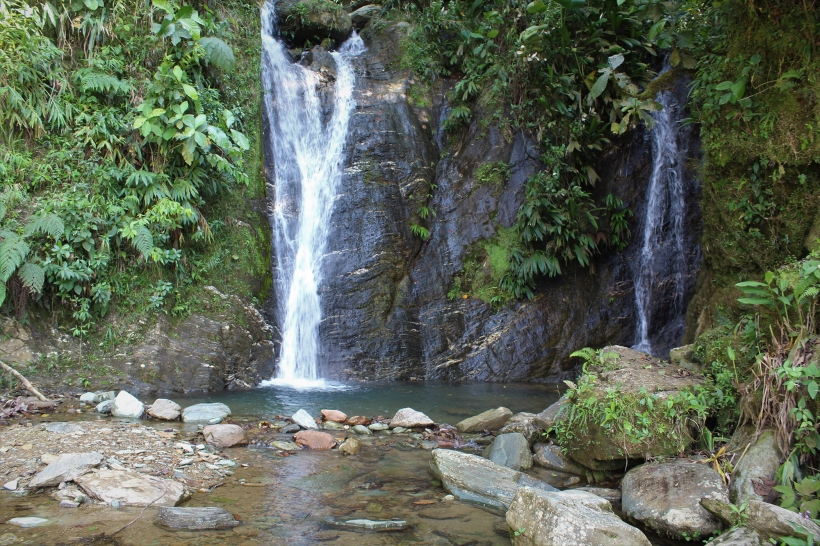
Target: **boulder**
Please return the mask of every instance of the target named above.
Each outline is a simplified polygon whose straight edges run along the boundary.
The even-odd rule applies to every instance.
[[[111,400],[112,401],[116,399],[117,393],[114,391],[100,391],[95,393],[93,398],[91,402],[95,405],[105,401]]]
[[[116,500],[120,505],[141,506],[153,505],[158,506],[175,506],[185,499],[185,490],[183,485],[176,481],[163,479],[126,470],[111,470],[103,469],[96,472],[79,477],[75,481],[85,493],[94,498],[109,504]]]
[[[230,529],[239,525],[239,521],[229,512],[223,508],[213,507],[163,507],[158,511],[155,522],[160,526],[175,530],[211,530]]]
[[[344,423],[347,418],[347,415],[340,411],[335,410],[321,409],[321,414],[324,420],[339,423]]]
[[[485,430],[492,431],[498,430],[504,426],[509,421],[513,414],[508,408],[500,407],[495,409],[486,411],[478,415],[463,420],[456,425],[459,431],[463,433],[474,432],[480,432]]]
[[[601,498],[586,492],[572,490],[560,492],[550,492],[527,487],[518,490],[506,515],[507,526],[513,531],[512,546],[650,546],[650,542],[640,530],[625,523],[613,513],[610,503]]]
[[[588,419],[567,425],[573,430],[572,440],[563,446],[570,457],[584,466],[593,470],[607,471],[624,467],[624,459],[652,457],[672,457],[687,449],[692,440],[691,428],[696,421],[693,415],[684,415],[674,418],[668,417],[663,410],[664,401],[702,383],[703,378],[696,368],[682,372],[648,354],[619,346],[610,346],[603,349],[603,353],[616,354],[617,358],[609,359],[606,366],[596,372],[597,378],[583,394],[584,400],[594,398],[603,402],[613,394],[626,405],[640,403],[640,399],[650,393],[659,398],[647,417],[651,425],[647,434],[637,441],[631,439],[620,429],[621,421],[611,421],[605,425],[600,425],[598,420]],[[567,395],[566,405],[556,418],[556,423],[565,423],[573,413],[570,409],[579,402],[570,391]],[[681,431],[671,435],[669,431]]]
[[[351,34],[353,29],[351,19],[342,6],[330,0],[280,0],[275,7],[278,20],[278,25],[284,35],[291,35],[293,39],[293,45],[299,46],[309,41],[315,44],[327,38],[333,40],[337,45],[341,43]]]
[[[380,5],[371,4],[362,7],[354,11],[349,15],[352,24],[355,29],[360,30],[373,18],[379,15],[382,11],[382,6]]]
[[[220,403],[203,403],[190,406],[182,410],[182,419],[184,422],[195,423],[217,424],[224,420],[227,416],[231,415],[231,410],[227,405]]]
[[[242,427],[232,424],[219,424],[204,426],[203,433],[206,442],[217,447],[222,448],[244,445],[248,445],[248,437],[247,433]]]
[[[363,425],[356,425],[352,427],[351,426],[351,431],[357,434],[364,435],[371,435],[372,431],[367,427]]]
[[[706,543],[706,546],[762,546],[762,542],[759,534],[755,531],[746,527],[737,527],[722,534]]]
[[[523,412],[513,415],[499,431],[501,434],[514,433],[521,433],[526,438],[528,442],[535,442],[540,431],[534,423],[536,414]]]
[[[722,528],[721,522],[701,506],[701,499],[712,499],[728,503],[728,490],[720,475],[708,465],[680,459],[669,463],[645,464],[631,469],[622,479],[622,505],[624,513],[630,518],[641,522],[659,533],[681,539],[703,538]]]
[[[765,494],[760,494],[771,488],[766,483],[772,484],[782,459],[782,455],[777,443],[774,429],[769,428],[762,431],[755,440],[755,426],[740,427],[732,437],[727,449],[743,455],[733,469],[730,490],[730,497],[735,504],[739,505],[748,500],[769,501]],[[755,482],[759,485],[756,492]]]
[[[301,409],[291,416],[292,420],[301,427],[305,429],[319,429],[313,417],[311,417],[309,413],[303,409]]]
[[[170,400],[161,398],[154,401],[147,413],[151,417],[162,420],[170,421],[179,419],[181,414],[181,406]]]
[[[533,420],[533,425],[542,430],[546,431],[552,427],[555,423],[557,418],[568,401],[566,397],[562,396],[558,401],[554,403],[544,410],[536,415]]]
[[[347,455],[355,455],[359,453],[361,446],[361,441],[354,437],[349,437],[342,443],[338,450],[340,454]]]
[[[516,432],[498,435],[491,445],[484,450],[483,456],[491,461],[516,470],[525,470],[532,467],[533,460],[528,441],[523,434]]]
[[[552,444],[545,444],[539,443],[533,446],[533,460],[534,464],[551,470],[584,476],[589,471],[571,459],[564,453],[562,447]]]
[[[336,442],[332,435],[328,433],[311,430],[304,430],[295,434],[294,439],[296,444],[315,450],[331,450],[336,444]]]
[[[351,426],[360,425],[367,426],[372,422],[369,418],[362,416],[355,416],[348,418],[344,423]]]
[[[770,540],[778,541],[781,536],[805,536],[811,534],[815,543],[820,542],[820,526],[799,514],[775,505],[755,500],[749,500],[746,507],[745,515],[742,519],[743,525],[759,534],[762,543],[768,544]],[[735,525],[739,523],[737,511],[727,502],[706,498],[701,501],[702,506],[712,514],[728,525]]]
[[[110,414],[113,408],[114,401],[110,400],[105,401],[101,402],[96,406],[95,411],[101,414]]]
[[[399,427],[408,428],[433,426],[435,424],[433,420],[426,415],[411,408],[404,408],[397,411],[396,413],[390,421],[390,427],[392,428]]]
[[[63,454],[58,457],[35,476],[29,484],[29,488],[34,489],[41,487],[56,486],[62,482],[71,481],[88,472],[102,463],[105,457],[101,454],[96,452],[89,452],[87,453],[69,453]]]
[[[144,412],[144,404],[126,391],[120,391],[118,395],[117,395],[111,408],[111,414],[116,417],[135,418],[141,418]]]
[[[694,354],[695,344],[690,344],[680,347],[674,348],[669,351],[669,362],[675,367],[686,367],[693,366],[692,362],[694,359]]]
[[[622,495],[620,490],[608,488],[590,486],[578,488],[579,491],[584,491],[605,499],[613,505],[621,505]]]
[[[91,403],[93,402],[96,395],[94,392],[86,392],[80,396],[79,401],[83,403]]]
[[[431,472],[440,479],[445,490],[460,500],[477,504],[494,509],[504,510],[508,508],[519,488],[527,486],[548,491],[558,491],[549,485],[526,475],[478,456],[447,449],[433,449],[430,465]]]

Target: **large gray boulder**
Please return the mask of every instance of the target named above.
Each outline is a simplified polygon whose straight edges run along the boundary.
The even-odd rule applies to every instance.
[[[491,461],[515,470],[525,470],[532,467],[533,460],[528,441],[523,434],[516,432],[498,435],[491,445],[484,450],[483,456]]]
[[[703,538],[722,528],[722,523],[700,505],[701,499],[712,499],[723,502],[729,502],[728,490],[720,475],[708,465],[682,460],[677,460],[669,463],[645,464],[631,469],[622,479],[622,505],[624,513],[630,518],[638,521],[658,532],[679,539]]]
[[[371,4],[363,6],[356,10],[350,13],[350,17],[353,27],[359,30],[363,28],[373,18],[379,15],[382,11],[382,5]]]
[[[554,403],[541,412],[537,414],[533,420],[533,425],[542,430],[546,431],[554,425],[562,411],[568,402],[566,396],[562,396],[559,400]]]
[[[705,546],[762,546],[760,535],[755,531],[746,527],[741,526],[730,530],[707,542]]]
[[[513,532],[512,545],[518,546],[650,546],[650,542],[640,530],[625,523],[613,513],[610,502],[586,492],[572,490],[560,492],[550,492],[524,487],[518,490],[506,515],[506,523]]]
[[[29,484],[29,488],[33,489],[41,487],[55,486],[63,482],[71,481],[88,472],[92,469],[100,465],[105,458],[102,454],[95,452],[88,452],[86,453],[67,453],[59,456],[35,476]]]
[[[168,399],[159,398],[155,400],[148,411],[148,415],[156,419],[170,421],[180,419],[181,409],[179,404]]]
[[[308,412],[303,409],[301,409],[292,415],[291,419],[297,424],[301,427],[305,429],[313,429],[318,430],[318,427],[314,419]]]
[[[292,40],[294,46],[300,47],[307,42],[318,44],[329,37],[337,46],[351,35],[353,28],[351,18],[341,5],[329,0],[280,0],[275,7],[278,20],[278,26],[284,37]]]
[[[489,410],[477,415],[463,420],[456,425],[459,431],[463,433],[499,430],[509,421],[513,414],[512,411],[504,407],[500,407],[495,409]]]
[[[535,465],[551,470],[584,476],[590,471],[568,457],[560,446],[553,444],[547,444],[537,443],[533,448],[533,461]]]
[[[781,536],[804,536],[812,535],[815,543],[820,542],[820,526],[799,514],[775,505],[755,500],[748,500],[743,521],[745,526],[759,534],[761,538],[761,543],[767,544],[771,540],[778,541]],[[734,525],[738,523],[738,514],[729,503],[713,499],[706,498],[701,501],[702,506],[715,516],[728,525]]]
[[[531,443],[537,440],[540,433],[539,428],[534,424],[534,420],[537,414],[523,412],[513,415],[499,431],[500,434],[513,433],[515,432],[520,433]]]
[[[754,426],[741,427],[735,432],[729,445],[730,450],[743,454],[734,468],[730,487],[730,495],[733,502],[738,505],[749,500],[770,501],[759,493],[767,488],[766,482],[772,483],[774,479],[781,462],[782,455],[777,443],[774,429],[764,429],[756,439]],[[757,492],[755,486],[755,481],[759,484]]]
[[[527,486],[548,491],[558,491],[549,485],[526,475],[478,456],[447,449],[433,449],[430,465],[431,472],[440,479],[443,487],[460,500],[500,510],[507,509],[519,488]]]
[[[411,408],[402,408],[396,412],[390,422],[390,427],[393,428],[399,427],[408,428],[434,426],[434,421],[424,413],[417,411]]]
[[[227,416],[231,415],[231,410],[227,405],[220,403],[202,403],[187,407],[182,412],[182,422],[197,423],[216,424],[222,422]]]
[[[144,404],[129,393],[125,391],[120,391],[117,395],[111,408],[111,414],[116,417],[135,418],[141,418],[144,412]]]
[[[97,472],[79,477],[75,481],[85,493],[94,498],[109,504],[113,501],[117,501],[120,505],[141,506],[174,506],[185,500],[185,487],[177,481],[163,479],[130,471],[123,471],[103,469]]]

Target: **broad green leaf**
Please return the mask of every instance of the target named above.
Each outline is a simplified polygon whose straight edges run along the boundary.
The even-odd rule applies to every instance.
[[[188,84],[183,84],[183,88],[184,92],[187,96],[193,100],[198,100],[198,94],[196,89],[192,86]]]
[[[176,79],[181,82],[183,78],[184,74],[182,69],[181,69],[179,65],[175,65],[173,69],[173,73]]]
[[[173,14],[174,10],[173,5],[167,0],[152,0],[152,4],[157,8],[164,10],[168,13]]]
[[[662,19],[650,27],[647,38],[648,37],[649,41],[654,41],[661,33],[663,31],[667,21],[666,19]]]
[[[745,95],[746,84],[744,80],[739,80],[731,86],[731,90],[735,100],[739,100]]]
[[[579,9],[585,6],[585,0],[556,0],[561,6],[568,10]]]
[[[716,86],[715,88],[716,90],[721,91],[730,90],[734,82],[730,81],[724,81]]]
[[[610,78],[612,72],[608,69],[605,69],[600,77],[596,81],[590,90],[590,94],[588,96],[588,102],[591,103],[601,95],[604,91]]]
[[[166,141],[170,140],[176,135],[177,131],[176,127],[172,125],[173,126],[168,126],[163,133],[162,138]]]
[[[618,54],[610,56],[608,60],[609,65],[613,70],[616,69],[623,64],[624,60],[623,54],[618,53]]]
[[[147,120],[143,117],[139,116],[135,118],[133,126],[134,129],[140,129]]]
[[[740,298],[737,300],[741,303],[752,305],[764,305],[770,307],[774,307],[774,303],[771,299],[757,298]]]
[[[547,5],[543,2],[539,1],[535,1],[529,3],[526,8],[527,12],[533,14],[542,13],[547,10]]]
[[[208,133],[211,138],[217,145],[224,150],[229,149],[232,145],[231,141],[225,133],[219,128],[215,126],[211,125],[208,128]]]
[[[813,400],[815,399],[818,393],[819,390],[820,392],[820,387],[816,381],[810,381],[808,385],[807,384],[807,389],[808,393]]]
[[[201,148],[206,149],[209,147],[208,143],[207,138],[204,133],[198,131],[194,133],[194,137],[196,142]]]
[[[149,119],[158,117],[164,114],[165,114],[166,110],[161,108],[154,108],[148,117]]]
[[[487,38],[492,39],[496,38],[498,36],[499,32],[499,30],[497,29],[492,29],[494,30],[490,30],[487,34]]]
[[[87,8],[92,11],[96,10],[99,6],[99,4],[97,0],[84,0],[84,3]]]
[[[232,138],[234,142],[238,147],[244,151],[248,150],[250,146],[249,142],[246,136],[242,133],[238,131],[231,129],[230,133]]]
[[[675,47],[670,55],[670,62],[671,66],[676,67],[680,65],[681,61],[681,57],[679,49]]]
[[[208,62],[212,65],[227,72],[231,71],[235,64],[235,58],[232,48],[222,40],[216,37],[209,36],[200,39],[198,43],[206,51]]]

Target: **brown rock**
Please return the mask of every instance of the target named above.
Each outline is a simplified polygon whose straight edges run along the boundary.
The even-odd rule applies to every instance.
[[[324,420],[329,421],[340,423],[344,423],[347,418],[346,414],[340,411],[323,409],[321,413]]]
[[[368,418],[363,416],[353,416],[346,420],[345,424],[352,426],[361,425],[365,426],[369,425],[372,421]]]
[[[350,436],[339,448],[339,453],[346,455],[356,455],[360,451],[361,443],[356,437]]]
[[[157,419],[170,421],[179,419],[181,414],[181,407],[176,403],[170,400],[159,398],[153,403],[147,413],[150,416]]]
[[[336,444],[335,439],[328,433],[310,430],[303,430],[294,435],[294,441],[299,445],[304,446],[310,449],[323,450],[331,450]]]
[[[220,448],[229,447],[248,444],[248,437],[246,431],[237,425],[229,424],[219,424],[215,425],[209,425],[204,427],[203,432],[206,442]]]

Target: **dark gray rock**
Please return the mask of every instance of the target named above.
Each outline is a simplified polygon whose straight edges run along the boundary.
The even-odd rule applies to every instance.
[[[741,526],[730,530],[707,542],[705,546],[761,546],[762,544],[760,536],[757,532],[746,527]]]
[[[101,464],[105,457],[102,454],[95,452],[88,453],[68,453],[60,455],[44,469],[37,474],[31,481],[28,487],[34,489],[41,487],[56,486],[62,482],[71,481],[81,476]]]
[[[553,444],[539,444],[533,445],[533,463],[547,469],[572,474],[584,476],[589,470],[571,459],[565,454],[560,446]]]
[[[531,443],[535,441],[540,433],[538,427],[534,424],[535,414],[526,412],[522,412],[512,416],[507,422],[498,432],[502,434],[517,432],[520,433]]]
[[[230,529],[239,525],[239,521],[229,512],[223,508],[213,507],[193,507],[189,508],[173,507],[162,507],[157,514],[155,522],[160,526],[175,530],[209,530]]]
[[[532,467],[533,460],[528,441],[521,433],[513,432],[497,436],[491,445],[484,450],[483,456],[493,462],[497,463],[514,470],[525,470]]]
[[[312,0],[308,2],[301,0],[281,0],[275,4],[279,27],[285,36],[292,36],[292,45],[299,46],[307,42],[315,44],[329,38],[339,45],[352,33],[352,27],[351,18],[341,5],[329,0]]]
[[[380,14],[383,9],[381,5],[370,4],[362,7],[350,13],[350,18],[354,28],[360,30],[366,26],[370,21],[372,19]]]
[[[657,532],[679,539],[703,538],[722,528],[722,523],[701,506],[701,499],[710,499],[728,503],[728,489],[719,474],[708,465],[680,459],[669,463],[649,463],[631,469],[622,479],[622,504],[624,513],[631,519],[639,521]]]
[[[533,425],[545,431],[554,426],[562,410],[568,401],[564,395],[560,399],[541,412],[537,414],[533,420]]]

